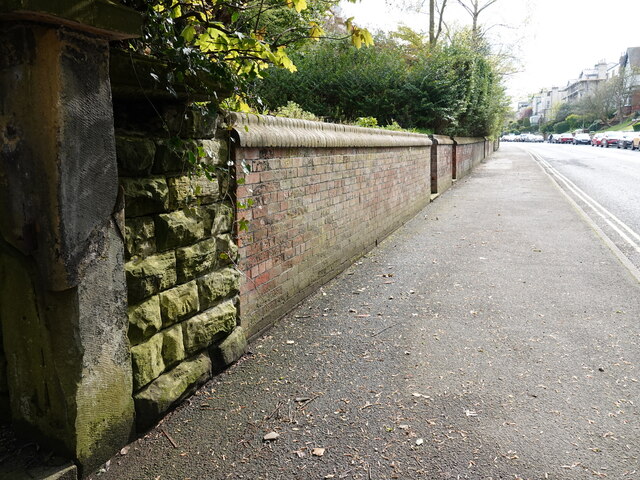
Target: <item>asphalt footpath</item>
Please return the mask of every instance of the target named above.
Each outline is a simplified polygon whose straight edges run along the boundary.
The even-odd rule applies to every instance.
[[[252,344],[248,356],[218,376],[142,438],[125,448],[90,478],[96,480],[325,479],[640,479],[640,321],[640,286],[531,157],[514,145],[506,145],[366,256],[279,322],[266,336]]]

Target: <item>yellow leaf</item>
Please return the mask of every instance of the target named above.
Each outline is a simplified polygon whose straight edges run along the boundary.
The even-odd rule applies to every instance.
[[[325,33],[323,29],[316,23],[315,22],[311,22],[311,27],[309,31],[309,37],[314,40],[318,41]]]

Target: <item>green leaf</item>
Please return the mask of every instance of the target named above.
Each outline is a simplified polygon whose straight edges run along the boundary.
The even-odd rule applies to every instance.
[[[188,25],[188,26],[184,28],[181,34],[181,35],[185,40],[187,42],[191,43],[195,37],[196,33],[196,28],[192,25]]]

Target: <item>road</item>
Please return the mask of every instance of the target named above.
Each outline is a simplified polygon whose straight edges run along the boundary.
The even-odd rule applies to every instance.
[[[550,144],[511,144],[503,147],[508,148],[522,148],[531,154],[545,170],[590,219],[607,242],[614,245],[615,252],[623,262],[632,264],[636,269],[640,269],[640,152],[613,148],[599,148],[590,146]]]

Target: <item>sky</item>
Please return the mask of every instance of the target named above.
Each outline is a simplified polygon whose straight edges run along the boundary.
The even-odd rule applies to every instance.
[[[601,60],[613,63],[618,62],[620,55],[629,47],[640,46],[640,0],[499,0],[484,11],[478,19],[487,28],[490,39],[499,48],[518,59],[518,73],[507,76],[506,81],[508,92],[514,102],[526,99],[529,94],[554,86],[563,87],[571,79],[577,78],[582,70],[592,67]],[[428,32],[428,15],[415,13],[401,6],[412,0],[362,0],[354,4],[342,1],[341,6],[344,17],[355,17],[354,24],[374,30],[384,30],[391,31],[403,24],[419,31]],[[445,12],[445,20],[452,25],[461,26],[470,25],[470,16],[457,4],[457,0],[449,0]],[[427,10],[428,1],[424,1]]]

